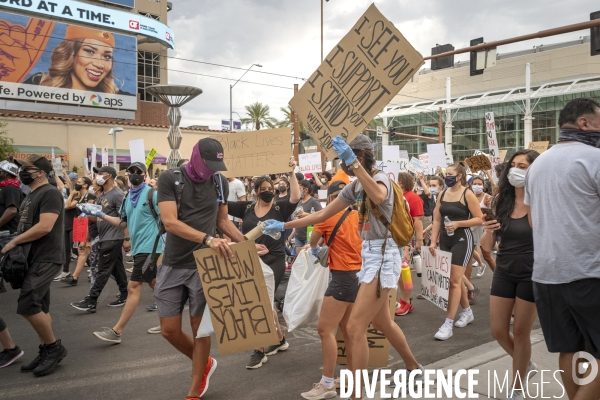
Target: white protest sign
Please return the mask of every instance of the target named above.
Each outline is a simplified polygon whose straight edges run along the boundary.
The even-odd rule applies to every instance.
[[[491,158],[490,158],[492,169],[501,163],[500,156],[496,134],[496,131],[494,117],[494,112],[488,112],[485,114],[486,126],[486,130],[488,142],[489,150]]]
[[[327,195],[327,191],[326,189],[324,190],[318,190],[318,196],[319,200],[326,200],[328,196]]]
[[[400,158],[395,160],[391,160],[389,161],[396,162],[399,164],[399,171],[402,172],[407,172],[410,170],[408,169],[409,161],[408,156],[407,158]]]
[[[129,146],[131,163],[140,162],[145,164],[146,158],[144,146],[144,139],[139,139],[135,140],[129,140]]]
[[[88,159],[89,158],[86,157],[82,158],[82,163],[84,167],[86,177],[89,173],[89,170]]]
[[[399,151],[399,146],[397,145],[388,146],[383,144],[382,149],[382,160],[387,161],[396,159],[400,158]]]
[[[410,159],[409,154],[408,156],[408,151],[404,150],[399,150],[399,157],[397,158],[404,159]]]
[[[318,151],[314,153],[302,154],[299,155],[299,167],[301,173],[315,173],[322,172],[321,155]]]
[[[445,145],[442,143],[437,143],[435,144],[427,144],[428,165],[430,169],[436,170],[438,167],[445,168],[447,165],[445,150]]]
[[[384,161],[376,161],[376,168],[382,171],[387,174],[389,178],[395,182],[397,182],[398,177],[400,170],[400,164],[396,162]]]
[[[454,164],[453,155],[451,154],[447,154],[446,157],[446,162],[447,166],[453,165]]]
[[[328,171],[332,170],[333,168],[331,160],[326,162],[326,166],[325,170]]]
[[[376,132],[378,137],[382,137],[383,135],[383,127],[379,126],[377,126]]]
[[[96,167],[97,163],[97,149],[95,145],[96,144],[93,144],[91,157],[90,162],[90,169],[93,179],[94,173],[93,168]]]
[[[424,172],[424,167],[422,163],[417,158],[413,157],[412,157],[409,162],[407,166],[408,171],[412,172],[412,173],[416,174]]]
[[[349,144],[368,124],[396,95],[419,69],[424,63],[422,55],[416,51],[395,26],[372,4],[342,39],[325,58],[317,69],[294,96],[289,103],[321,150],[325,152],[327,158],[332,160],[338,156],[333,148],[332,139],[339,135]]]
[[[430,301],[443,310],[447,311],[450,280],[450,273],[452,254],[446,251],[436,250],[436,257],[432,256],[428,250],[421,253],[422,257],[422,266],[421,293],[423,297]]]
[[[421,163],[423,167],[423,172],[426,173],[430,173],[431,169],[429,163],[429,157],[428,153],[424,153],[419,155],[419,160]]]
[[[109,165],[108,148],[107,146],[106,146],[102,148],[102,166],[107,166]],[[115,161],[114,159],[113,162]]]

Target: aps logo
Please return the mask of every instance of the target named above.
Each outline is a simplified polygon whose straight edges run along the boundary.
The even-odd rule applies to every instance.
[[[171,36],[169,32],[166,32],[165,36],[167,41],[170,42],[171,40]]]
[[[129,28],[135,30],[139,30],[140,25],[139,21],[133,20],[129,20]]]
[[[90,101],[92,105],[97,106],[101,105],[101,104],[103,100],[101,96],[96,94],[92,94],[90,97]]]

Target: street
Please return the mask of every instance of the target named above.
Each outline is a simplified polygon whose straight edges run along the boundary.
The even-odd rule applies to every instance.
[[[148,329],[159,324],[157,312],[147,312],[146,307],[154,301],[152,291],[145,285],[136,313],[124,331],[121,344],[113,345],[100,341],[92,335],[92,331],[114,326],[122,309],[107,307],[119,291],[111,278],[100,297],[97,314],[87,314],[70,307],[71,302],[80,300],[87,294],[88,283],[83,273],[79,286],[71,287],[59,282],[53,282],[51,310],[55,333],[69,351],[68,355],[49,376],[38,378],[29,373],[20,373],[20,366],[30,362],[37,354],[38,338],[25,319],[15,314],[18,292],[8,288],[8,292],[0,295],[0,315],[5,319],[15,343],[25,351],[25,355],[12,365],[0,370],[0,399],[20,399],[43,398],[48,400],[71,399],[183,399],[187,393],[191,372],[191,362],[178,352],[160,335],[147,333]],[[254,399],[301,399],[300,393],[308,390],[321,378],[321,356],[320,340],[315,326],[299,328],[287,335],[290,346],[288,350],[271,357],[262,368],[248,371],[245,367],[251,351],[220,357],[214,339],[211,353],[218,361],[218,367],[211,379],[209,389],[203,400],[222,400],[235,398]],[[489,332],[489,294],[492,275],[488,269],[482,278],[473,278],[473,282],[481,288],[481,294],[473,308],[476,320],[464,329],[454,328],[454,337],[444,342],[436,341],[433,336],[444,320],[444,312],[425,300],[416,300],[417,289],[413,290],[415,310],[407,316],[395,317],[395,321],[401,326],[418,361],[426,365],[488,342],[494,341]],[[389,364],[391,369],[402,368],[404,364],[392,348]],[[187,316],[187,309],[184,313],[184,327],[190,332]],[[413,272],[414,283],[418,279]],[[539,328],[537,321],[533,329]]]

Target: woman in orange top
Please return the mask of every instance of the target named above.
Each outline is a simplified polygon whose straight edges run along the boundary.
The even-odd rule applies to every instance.
[[[335,336],[335,329],[339,324],[345,340],[348,343],[346,327],[359,287],[359,281],[357,275],[362,265],[361,251],[362,247],[362,240],[358,233],[358,212],[352,209],[346,217],[337,231],[329,249],[328,258],[328,264],[332,276],[323,301],[318,327],[318,331],[322,342],[323,374],[321,381],[313,386],[313,390],[300,394],[306,399],[325,399],[337,397],[336,384],[333,377],[338,352],[338,348]],[[327,243],[337,223],[347,210],[343,210],[321,223],[316,224],[310,238],[310,248],[314,255],[319,251],[318,243],[322,239]],[[334,181],[327,190],[328,203],[332,202],[346,185],[344,181]],[[347,352],[347,366],[351,370],[351,354]]]

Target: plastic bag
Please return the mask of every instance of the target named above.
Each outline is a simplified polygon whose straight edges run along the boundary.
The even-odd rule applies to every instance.
[[[288,332],[302,325],[316,324],[319,320],[320,312],[325,292],[329,282],[329,269],[321,267],[319,263],[315,264],[315,258],[307,250],[302,250],[299,254],[292,268],[290,279],[286,293],[283,314],[288,326]]]
[[[275,281],[274,278],[274,274],[271,268],[260,259],[260,262],[265,280],[270,301],[272,308],[274,304]],[[214,329],[212,323],[210,312],[208,303],[205,308],[202,320],[197,332],[197,338],[205,337],[210,336],[214,333]]]

